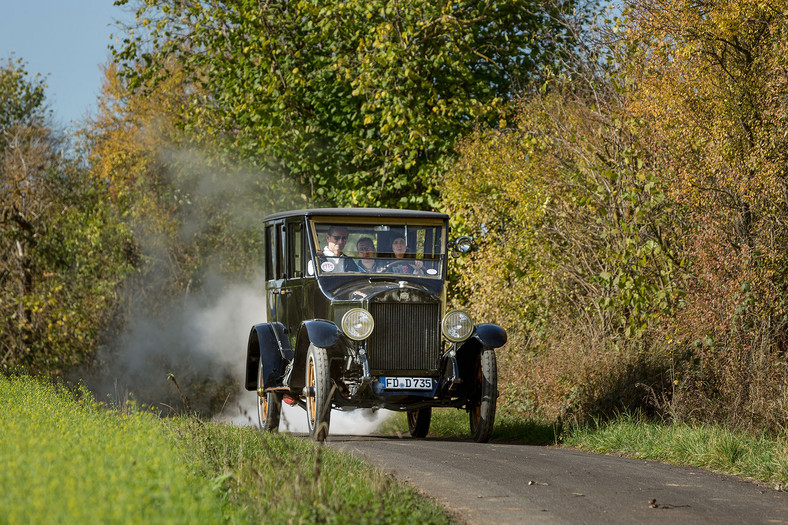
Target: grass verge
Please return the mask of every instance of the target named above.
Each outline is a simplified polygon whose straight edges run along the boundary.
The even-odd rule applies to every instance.
[[[142,410],[112,411],[93,401],[87,391],[75,395],[63,389],[25,377],[0,377],[0,488],[0,514],[4,523],[338,523],[451,523],[451,518],[442,508],[356,458],[300,438],[275,434],[263,434],[253,428],[213,424],[190,417],[162,419]]]
[[[492,439],[498,441],[508,441],[524,443],[535,445],[548,445],[555,444],[560,436],[560,429],[557,425],[499,413],[496,417]],[[433,409],[429,435],[435,437],[470,438],[470,428],[468,412],[453,408],[439,408]],[[378,432],[387,433],[408,434],[408,427],[405,412],[396,412],[381,425]]]
[[[451,523],[451,518],[441,507],[419,495],[415,490],[400,484],[362,460],[302,438],[281,434],[262,433],[254,428],[209,424],[194,418],[179,418],[166,421],[166,425],[174,430],[189,463],[236,507],[244,507],[244,521],[259,523],[354,523],[363,524],[398,523],[402,524]]]
[[[624,415],[610,422],[584,426],[566,426],[562,429],[556,424],[542,423],[499,412],[492,436],[493,441],[515,442],[536,445],[556,445],[577,448],[596,453],[614,454],[681,465],[695,466],[747,478],[771,485],[778,490],[788,490],[788,436],[772,437],[765,435],[757,436],[706,425],[694,426],[678,423],[660,423]],[[435,437],[470,438],[468,419],[464,411],[453,409],[434,410],[429,435]],[[407,422],[402,412],[388,419],[381,431],[393,433],[407,433]]]
[[[719,472],[741,476],[773,485],[778,490],[788,490],[788,441],[785,436],[776,438],[765,435],[752,435],[707,425],[695,426],[679,423],[669,424],[645,421],[629,416],[623,416],[611,422],[576,428],[564,433],[563,445],[599,453],[609,453],[676,464],[702,467]]]
[[[24,377],[0,378],[0,476],[0,514],[4,523],[215,523],[221,521],[225,513],[222,500],[186,468],[181,459],[181,454],[153,415],[140,412],[122,416],[104,409],[83,392],[80,400],[64,390]]]

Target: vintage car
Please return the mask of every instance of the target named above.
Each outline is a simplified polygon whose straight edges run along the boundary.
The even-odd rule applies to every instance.
[[[282,403],[301,406],[306,412],[309,433],[314,440],[323,441],[329,433],[331,411],[364,408],[406,411],[411,436],[424,438],[429,430],[432,407],[454,407],[469,412],[471,436],[478,442],[488,442],[494,422],[498,392],[495,349],[507,342],[506,331],[493,324],[474,324],[469,314],[461,310],[446,311],[446,280],[448,251],[466,251],[468,238],[448,242],[448,216],[442,213],[385,209],[309,209],[272,214],[265,218],[267,322],[252,326],[247,349],[245,388],[257,392],[260,427],[270,431],[278,430]]]

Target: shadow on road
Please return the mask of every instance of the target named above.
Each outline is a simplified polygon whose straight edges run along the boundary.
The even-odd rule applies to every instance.
[[[530,420],[501,419],[497,421],[492,436],[492,440],[510,443],[515,443],[531,445],[552,445],[559,444],[561,440],[561,427],[557,424],[548,424]]]
[[[542,424],[530,421],[503,422],[495,427],[490,443],[539,446],[547,446],[559,443],[560,435],[560,429],[555,426]],[[333,442],[352,441],[395,440],[429,441],[438,442],[472,442],[471,437],[460,435],[436,436],[430,435],[422,439],[413,438],[407,433],[396,433],[372,433],[368,435],[330,435],[329,440]]]
[[[554,424],[548,424],[530,420],[508,418],[504,417],[497,420],[490,442],[494,443],[522,445],[545,446],[555,445],[561,443],[561,426]],[[414,440],[407,431],[401,432],[390,426],[377,431],[373,431],[368,434],[361,433],[352,435],[345,434],[340,430],[329,436],[330,441],[353,440]],[[459,430],[455,422],[450,421],[448,425],[439,423],[431,428],[426,440],[431,441],[460,442],[473,442],[466,430]]]

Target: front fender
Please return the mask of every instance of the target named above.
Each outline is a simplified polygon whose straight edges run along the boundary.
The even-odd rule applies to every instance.
[[[480,356],[485,347],[492,348],[498,348],[504,345],[507,341],[507,335],[505,329],[493,324],[481,324],[476,326],[472,335],[465,341],[457,345],[456,350],[456,357],[459,375],[463,382],[462,388],[467,392],[467,388],[472,388],[476,383],[476,377],[478,370]]]
[[[302,328],[306,330],[308,340],[317,347],[328,348],[333,346],[338,342],[339,336],[339,330],[335,323],[323,320],[308,320],[303,323]]]
[[[282,346],[282,342],[285,332],[285,327],[280,323],[264,323],[253,326],[249,336],[247,348],[246,375],[246,389],[251,391],[257,389],[258,373],[259,367],[262,366],[263,382],[264,386],[272,385],[282,378],[287,363],[284,354],[286,350]]]
[[[492,348],[498,348],[502,346],[507,342],[508,338],[506,331],[503,328],[493,324],[481,324],[476,326],[472,337],[476,338],[482,345]]]
[[[299,387],[303,386],[303,371],[306,365],[306,357],[310,343],[318,347],[325,348],[331,348],[336,346],[339,341],[340,332],[335,323],[324,320],[314,319],[305,321],[301,325],[298,332],[293,366],[294,372],[291,381],[291,387]]]

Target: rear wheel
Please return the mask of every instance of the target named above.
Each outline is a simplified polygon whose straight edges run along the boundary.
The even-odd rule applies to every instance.
[[[493,430],[498,392],[497,387],[497,365],[494,350],[485,346],[481,351],[477,373],[477,382],[468,403],[471,435],[475,442],[483,443],[488,441]]]
[[[317,441],[324,441],[329,433],[331,402],[331,384],[328,355],[326,349],[310,345],[307,356],[306,377],[305,376],[307,420],[310,437]]]
[[[432,411],[431,406],[419,409],[410,411],[407,412],[407,418],[409,430],[412,437],[417,438],[424,438],[428,433],[431,421],[431,413]]]
[[[260,428],[266,431],[274,432],[278,430],[280,421],[281,405],[281,396],[273,392],[263,392],[263,372],[261,363],[258,376],[258,390],[257,388],[258,400],[257,406],[258,410],[258,419]]]

